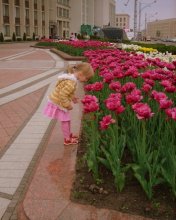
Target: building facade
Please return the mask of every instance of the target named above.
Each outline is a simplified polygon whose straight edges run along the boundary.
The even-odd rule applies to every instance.
[[[49,1],[45,0],[0,0],[0,30],[3,34],[5,39],[11,39],[13,34],[15,34],[16,38],[20,38],[22,39],[25,33],[27,38],[39,37],[44,35],[49,36]]]
[[[75,32],[79,33],[80,31],[80,26],[83,24],[88,25],[101,27],[109,25],[114,27],[115,25],[115,8],[116,4],[115,0],[70,0],[71,12],[70,31],[71,32],[75,33]]]
[[[11,39],[14,32],[17,39],[19,38],[23,39],[24,32],[27,38],[33,38],[35,35],[35,38],[39,38],[43,36],[47,37],[57,35],[61,37],[67,37],[71,34],[69,33],[70,25],[70,0],[49,0],[51,1],[45,0],[0,0],[0,30],[3,34],[5,39]]]
[[[70,4],[70,0],[57,0],[57,2],[54,2],[53,9],[52,7],[53,13],[50,10],[50,22],[56,22],[55,31],[53,31],[50,27],[50,31],[51,35],[58,35],[60,37],[64,38],[68,38],[70,35],[70,9],[71,11]]]
[[[101,27],[109,25],[115,27],[115,12],[116,0],[0,0],[0,34],[2,31],[5,40],[10,40],[14,34],[17,39],[24,39],[24,34],[27,39],[53,36],[57,36],[65,38],[69,37],[71,32],[76,33],[80,33],[80,28],[82,24],[87,24],[92,26],[97,26]]]
[[[158,20],[151,22],[147,23],[147,26],[146,35],[151,36],[149,37],[158,39],[165,38],[176,38],[176,18],[171,18],[173,19]]]
[[[115,26],[119,28],[125,29],[129,29],[130,20],[130,16],[127,14],[116,14],[115,17]]]

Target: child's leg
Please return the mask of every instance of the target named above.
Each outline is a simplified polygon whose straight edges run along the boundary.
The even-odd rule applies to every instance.
[[[71,134],[70,129],[70,121],[61,121],[61,126],[64,137],[64,139],[69,139]]]

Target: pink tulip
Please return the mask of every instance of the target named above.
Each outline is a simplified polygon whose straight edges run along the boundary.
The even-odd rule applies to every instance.
[[[121,91],[122,93],[131,92],[135,87],[136,89],[136,84],[132,82],[128,82],[122,86]]]
[[[173,103],[171,100],[164,99],[160,99],[159,102],[160,108],[163,109],[167,109],[171,107]]]
[[[100,129],[103,130],[107,129],[111,123],[112,124],[116,122],[115,121],[112,117],[111,115],[106,115],[108,116],[104,116],[100,122]]]
[[[113,81],[115,82],[111,82],[109,85],[109,88],[116,91],[116,92],[120,92],[119,91],[121,87],[121,83],[118,81]]]
[[[150,91],[151,91],[152,87],[150,84],[144,83],[143,84],[143,85],[141,89],[143,90],[141,91],[145,91],[143,92],[147,93]]]
[[[135,103],[140,102],[143,98],[142,94],[141,96],[141,91],[137,89],[134,89],[130,94],[126,95],[126,99],[127,103],[131,105]]]
[[[161,92],[156,92],[158,91],[153,90],[151,94],[151,97],[157,101],[159,102],[161,99],[167,99],[168,98],[165,93]]]
[[[176,121],[176,107],[174,108],[166,109],[165,111],[168,117],[171,118]]]
[[[139,103],[135,103],[137,104],[132,105],[132,108],[135,112],[137,116],[137,117],[139,120],[144,119],[148,119],[150,118],[155,114],[151,112],[151,108],[147,105],[149,104]]]

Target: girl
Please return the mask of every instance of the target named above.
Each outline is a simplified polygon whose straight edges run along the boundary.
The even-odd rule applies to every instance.
[[[72,102],[74,103],[78,103],[78,98],[76,98],[74,94],[76,90],[77,83],[78,81],[82,82],[86,82],[87,81],[92,77],[93,77],[94,73],[93,69],[89,63],[83,62],[84,63],[80,63],[73,66],[68,66],[67,71],[67,73],[65,73],[59,76],[56,85],[54,89],[49,96],[49,99],[47,104],[44,110],[44,115],[45,115],[51,118],[61,121],[61,128],[63,133],[64,139],[64,145],[70,145],[77,144],[78,142],[78,137],[73,135],[72,134],[70,130],[70,120],[71,122],[69,111],[72,110]]]

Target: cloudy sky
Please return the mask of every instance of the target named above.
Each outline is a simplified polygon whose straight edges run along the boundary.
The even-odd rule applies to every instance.
[[[145,24],[145,12],[147,15],[147,20],[149,21],[153,21],[157,19],[159,20],[163,19],[172,18],[176,18],[176,0],[156,0],[156,3],[150,4],[151,3],[155,0],[138,0],[138,4],[139,2],[140,1],[142,3],[141,20],[141,27],[143,28]],[[124,4],[128,2],[128,0],[116,0],[116,13],[128,13],[130,16],[130,24],[131,28],[133,28],[134,18],[134,0],[129,0],[128,6],[124,6],[126,5]]]

